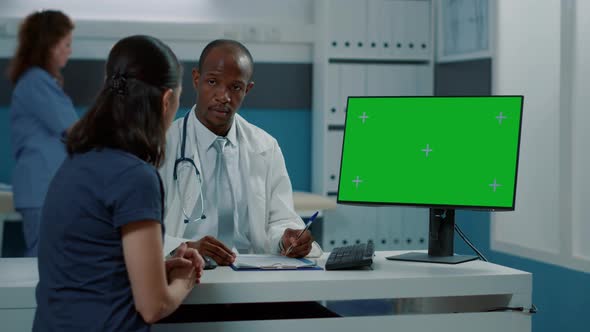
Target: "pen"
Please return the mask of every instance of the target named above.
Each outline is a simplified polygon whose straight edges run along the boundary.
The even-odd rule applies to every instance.
[[[310,218],[307,223],[305,227],[299,234],[296,239],[296,241],[300,239],[300,238],[304,233],[304,232],[308,230],[310,226],[316,218],[319,212],[320,211],[316,211]],[[293,245],[291,244],[285,253],[285,256],[289,254],[293,248]]]

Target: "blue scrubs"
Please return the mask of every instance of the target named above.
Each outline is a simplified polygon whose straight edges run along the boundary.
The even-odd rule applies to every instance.
[[[102,149],[74,155],[66,159],[51,182],[43,208],[40,235],[38,264],[40,280],[36,290],[37,308],[33,331],[149,331],[150,327],[136,311],[123,254],[121,227],[130,223],[146,220],[153,220],[163,225],[163,188],[156,168],[133,155],[120,150]]]
[[[23,229],[27,248],[26,256],[36,256],[39,227],[40,210],[50,181],[66,156],[66,152],[61,139],[62,133],[74,123],[78,118],[72,103],[70,99],[52,76],[44,70],[38,67],[32,67],[21,75],[14,89],[10,106],[11,126],[11,139],[13,155],[16,162],[13,174],[13,188],[15,209],[22,214],[24,225]]]

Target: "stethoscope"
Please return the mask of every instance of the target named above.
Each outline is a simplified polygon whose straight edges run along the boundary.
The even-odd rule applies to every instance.
[[[189,117],[192,112],[191,110],[184,116],[183,123],[180,157],[175,160],[173,172],[173,179],[175,182],[178,195],[181,201],[182,212],[185,218],[183,223],[187,224],[191,222],[195,222],[200,221],[206,219],[204,212],[204,199],[202,187],[203,187],[203,181],[200,173],[193,159],[189,158],[185,156],[185,151],[187,131],[187,126]],[[194,168],[196,176],[201,185],[199,187],[200,191],[201,209],[201,215],[198,219],[191,220],[190,216],[187,212],[183,203],[185,202],[181,194],[179,181],[178,180],[178,174],[177,170],[178,166],[183,163],[187,163]]]

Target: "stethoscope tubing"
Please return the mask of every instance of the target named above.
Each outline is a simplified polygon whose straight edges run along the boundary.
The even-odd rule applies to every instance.
[[[182,212],[184,217],[184,223],[186,224],[199,221],[206,219],[204,211],[204,199],[202,187],[203,187],[203,181],[201,175],[201,173],[197,167],[193,159],[186,157],[186,142],[188,119],[192,112],[190,111],[184,116],[183,123],[183,129],[181,135],[181,146],[180,157],[175,160],[173,172],[173,179],[176,184],[177,193],[181,203]],[[191,219],[185,208],[182,195],[181,195],[177,169],[180,164],[185,162],[190,164],[194,168],[197,178],[200,183],[199,190],[200,190],[201,210],[200,217],[196,219],[192,220]]]

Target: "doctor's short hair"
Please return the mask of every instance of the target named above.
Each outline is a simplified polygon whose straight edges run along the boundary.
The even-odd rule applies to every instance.
[[[201,54],[198,61],[198,69],[199,73],[202,73],[202,67],[207,57],[211,51],[217,48],[221,47],[225,47],[236,51],[245,55],[248,59],[250,63],[250,80],[252,76],[254,71],[254,63],[253,58],[251,54],[247,48],[241,43],[237,41],[228,39],[218,39],[212,41],[206,45]]]
[[[92,107],[71,129],[67,135],[66,142],[68,154],[83,153],[93,149],[111,148],[126,151],[157,167],[165,160],[165,142],[166,128],[162,107],[163,93],[172,88],[177,94],[181,84],[182,68],[176,56],[166,44],[154,37],[138,35],[124,38],[115,44],[109,54],[106,66],[106,77],[104,85]]]
[[[45,10],[35,12],[27,16],[20,25],[18,35],[18,45],[15,52],[8,69],[8,78],[14,85],[22,75],[30,68],[36,66],[42,68],[61,81],[62,79],[60,72],[53,72],[49,65],[51,58],[51,51],[58,43],[62,39],[74,29],[74,25],[70,18],[61,11],[53,10]]]

